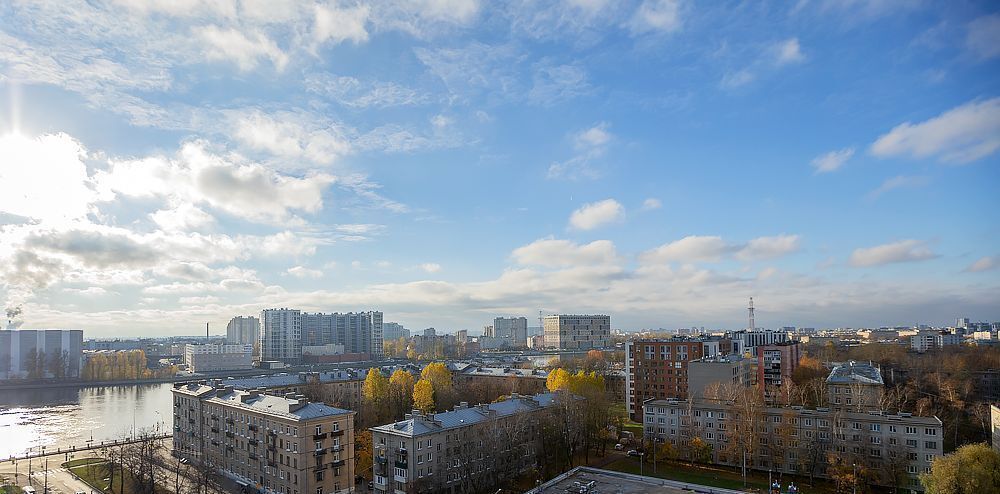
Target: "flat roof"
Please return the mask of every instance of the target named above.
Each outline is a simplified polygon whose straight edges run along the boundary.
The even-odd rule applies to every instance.
[[[584,493],[591,494],[633,494],[648,493],[671,494],[689,494],[693,492],[709,494],[746,494],[740,491],[675,481],[587,467],[577,467],[525,493],[528,494]]]

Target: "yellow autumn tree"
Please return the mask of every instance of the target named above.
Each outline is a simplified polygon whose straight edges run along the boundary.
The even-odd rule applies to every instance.
[[[426,413],[431,412],[434,408],[435,404],[434,399],[434,387],[430,380],[425,379],[421,379],[414,384],[413,397],[413,406],[418,409]]]
[[[368,373],[362,386],[362,394],[363,406],[368,410],[365,415],[369,416],[375,423],[381,423],[388,415],[387,407],[389,400],[389,382],[377,368],[370,368]]]
[[[437,409],[442,410],[449,408],[454,402],[455,394],[453,388],[452,376],[446,365],[440,362],[432,362],[425,367],[421,373],[421,380],[428,380],[433,386],[435,405]]]
[[[393,419],[397,420],[403,416],[410,408],[414,389],[415,379],[411,373],[402,369],[398,369],[393,372],[389,379],[390,397]]]
[[[546,381],[546,387],[551,393],[559,390],[568,390],[570,385],[571,375],[569,372],[561,368],[557,368],[550,371]]]

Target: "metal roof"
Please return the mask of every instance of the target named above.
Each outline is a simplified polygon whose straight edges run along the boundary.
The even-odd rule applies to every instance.
[[[826,381],[829,384],[848,384],[855,383],[879,385],[884,385],[879,369],[867,363],[862,363],[851,361],[834,367]]]
[[[531,396],[516,396],[500,402],[458,409],[424,416],[420,416],[397,422],[371,428],[372,431],[413,437],[471,425],[488,419],[490,415],[484,408],[490,410],[497,418],[512,415],[516,413],[536,410],[550,406],[556,397],[555,393],[542,393]]]

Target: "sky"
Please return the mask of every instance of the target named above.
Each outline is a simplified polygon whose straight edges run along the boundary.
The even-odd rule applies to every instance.
[[[202,0],[0,0],[0,302],[21,309],[23,327],[83,328],[87,337],[197,335],[207,322],[219,333],[230,318],[277,306],[329,312],[376,310],[411,329],[478,330],[500,315],[525,315],[534,325],[539,313],[609,313],[614,329],[698,327],[745,328],[747,299],[754,297],[758,327],[853,327],[1000,319],[1000,6],[993,2],[862,0],[699,2],[681,0],[502,2],[471,0],[348,1]]]

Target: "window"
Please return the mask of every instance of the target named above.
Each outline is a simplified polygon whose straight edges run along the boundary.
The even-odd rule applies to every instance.
[[[915,427],[907,426],[905,430],[905,433],[908,434],[916,434],[917,432],[917,428]]]
[[[315,435],[320,435],[322,432],[322,426],[320,425],[316,425],[315,428]]]
[[[873,424],[870,424],[870,430],[874,432],[879,432],[880,430],[880,424],[875,423],[871,423]]]
[[[937,434],[937,430],[932,428],[925,428],[925,435],[932,436],[936,436]]]
[[[861,423],[857,422],[855,422],[852,424],[852,428],[855,430],[860,430],[861,428]]]
[[[925,457],[926,462],[930,463],[934,461],[935,455],[933,454],[927,454]]]
[[[894,425],[889,425],[888,428],[889,432],[892,433],[896,433],[897,431],[896,426]]]
[[[936,449],[937,445],[936,441],[925,441],[925,448],[928,449]]]

